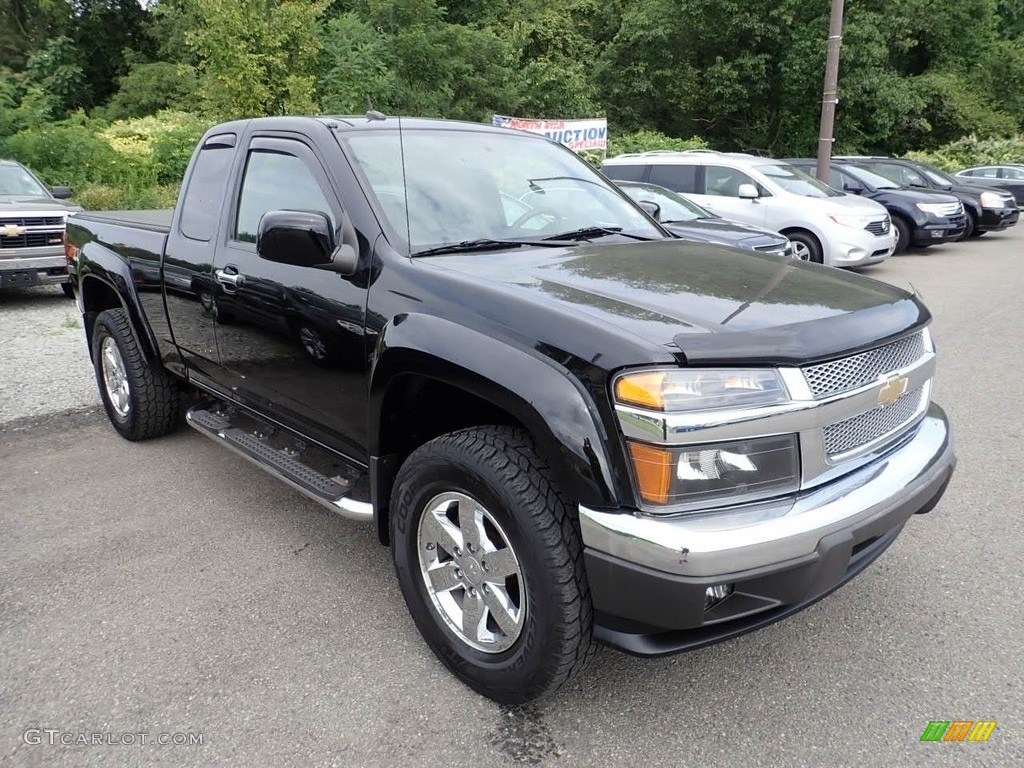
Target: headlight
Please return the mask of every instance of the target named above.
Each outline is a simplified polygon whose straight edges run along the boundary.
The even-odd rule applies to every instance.
[[[703,410],[722,408],[741,408],[787,402],[788,393],[778,373],[773,369],[670,369],[625,374],[617,378],[614,384],[614,393],[617,403],[668,412]]]
[[[949,205],[944,203],[915,203],[916,207],[923,212],[938,216],[946,216],[949,209]]]
[[[859,229],[864,229],[878,217],[871,215],[847,214],[828,214],[829,218],[836,223],[841,225]]]
[[[796,435],[786,435],[710,444],[674,447],[655,446],[634,442],[628,443],[639,495],[645,503],[656,506],[705,505],[712,500],[716,506],[794,492],[799,488],[799,455]]]
[[[993,192],[983,192],[980,196],[980,203],[983,208],[1003,208],[1006,204],[1001,196]]]

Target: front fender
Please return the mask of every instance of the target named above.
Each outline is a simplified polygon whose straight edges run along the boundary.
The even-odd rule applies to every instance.
[[[409,314],[398,316],[382,330],[371,371],[369,432],[371,455],[380,455],[382,407],[388,388],[400,376],[412,373],[434,379],[470,393],[504,410],[526,427],[533,437],[540,454],[557,473],[557,482],[580,504],[616,505],[617,501],[608,449],[609,440],[593,398],[568,370],[533,350],[523,348],[434,316]]]

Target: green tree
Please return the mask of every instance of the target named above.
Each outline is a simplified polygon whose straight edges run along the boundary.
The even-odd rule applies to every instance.
[[[197,22],[185,35],[186,43],[198,59],[199,84],[198,91],[201,106],[209,115],[219,118],[315,112],[314,73],[322,45],[317,25],[329,0],[188,0],[186,6]]]

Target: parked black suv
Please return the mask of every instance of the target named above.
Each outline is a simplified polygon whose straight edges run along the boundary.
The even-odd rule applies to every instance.
[[[842,156],[834,159],[857,164],[888,178],[903,186],[934,190],[952,194],[959,198],[963,205],[967,216],[967,227],[963,237],[977,236],[986,232],[1004,230],[1016,224],[1019,217],[1019,209],[1012,195],[1004,190],[966,183],[932,166],[903,159],[872,156]]]
[[[903,187],[888,178],[858,165],[833,161],[827,183],[835,189],[871,199],[883,205],[888,211],[897,234],[896,253],[906,250],[910,245],[925,246],[961,239],[965,234],[967,222],[963,206],[957,197],[943,193]],[[790,159],[786,161],[813,175],[817,166],[814,159]]]

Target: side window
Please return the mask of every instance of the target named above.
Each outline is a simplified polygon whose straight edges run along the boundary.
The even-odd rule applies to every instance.
[[[1005,167],[1001,169],[1000,176],[1005,179],[1020,180],[1024,180],[1024,170],[1013,168]]]
[[[646,166],[642,165],[620,165],[616,164],[602,167],[602,172],[610,179],[626,181],[642,181]]]
[[[235,137],[233,133],[212,137],[205,142],[197,158],[186,190],[183,196],[179,228],[182,235],[189,239],[206,242],[214,238],[218,228],[225,186],[235,154]]]
[[[650,171],[649,182],[678,192],[689,193],[696,193],[696,175],[697,165],[652,165]]]
[[[248,156],[239,200],[234,239],[249,242],[256,242],[259,221],[265,212],[272,210],[302,210],[323,212],[336,225],[332,209],[312,170],[297,156],[275,151],[255,149]]]
[[[834,168],[830,167],[829,174],[828,184],[833,188],[840,191],[844,190],[847,182],[847,178]],[[816,169],[807,168],[807,173],[811,175],[815,175]],[[851,178],[848,182],[856,184]]]
[[[740,184],[750,184],[759,187],[755,180],[743,172],[732,168],[708,165],[705,169],[705,178],[706,194],[730,197],[738,197]]]
[[[999,174],[999,168],[981,168],[969,172],[972,177],[991,178],[998,178]]]

